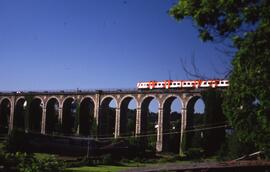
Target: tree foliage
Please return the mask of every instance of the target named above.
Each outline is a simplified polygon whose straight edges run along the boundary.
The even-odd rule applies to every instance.
[[[269,22],[269,0],[263,0],[259,1],[257,0],[182,0],[177,4],[171,8],[170,13],[172,15],[178,20],[182,20],[186,17],[190,16],[196,24],[200,33],[200,37],[205,41],[209,40],[213,40],[221,37],[226,38],[232,36],[238,36],[250,31],[255,30],[263,22]]]
[[[170,9],[170,14],[179,20],[189,17],[194,21],[200,34],[200,38],[204,41],[218,41],[226,39],[231,41],[236,50],[232,64],[233,68],[230,75],[230,86],[226,92],[224,102],[224,111],[230,123],[234,128],[240,142],[255,146],[256,149],[265,151],[269,156],[270,145],[270,93],[270,40],[270,0],[182,0]]]

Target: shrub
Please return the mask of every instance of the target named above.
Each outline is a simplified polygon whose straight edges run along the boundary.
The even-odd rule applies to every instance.
[[[204,153],[204,150],[201,148],[190,148],[186,153],[186,155],[188,159],[192,159],[196,160],[201,159]]]
[[[112,165],[114,162],[111,154],[105,154],[103,157],[103,163],[107,165]]]
[[[236,133],[232,133],[234,134],[228,136],[225,143],[222,146],[218,154],[218,156],[219,160],[223,160],[234,159],[241,157],[241,156],[255,152],[256,150],[253,143],[245,143],[241,142],[237,134]]]
[[[5,145],[5,149],[9,152],[18,152],[16,151],[24,152],[28,151],[27,149],[28,145],[27,140],[27,134],[22,131],[21,131],[14,129],[13,129],[11,133],[9,135]]]
[[[4,171],[9,171],[28,172],[52,172],[50,171],[58,172],[63,171],[64,167],[65,167],[63,163],[57,160],[56,160],[54,156],[51,156],[41,159],[36,158],[33,154],[29,154],[20,152],[15,152],[17,153],[1,153],[0,156],[0,165],[4,167]]]
[[[65,167],[64,163],[62,161],[58,161],[54,156],[50,156],[50,157],[45,158],[38,162],[38,168],[40,172],[58,172],[63,171],[63,170]]]

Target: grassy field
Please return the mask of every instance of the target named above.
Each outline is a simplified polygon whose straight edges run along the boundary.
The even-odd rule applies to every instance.
[[[89,167],[89,166],[73,168],[69,168],[64,171],[68,172],[115,172],[120,171],[131,167],[119,166],[110,166],[104,165],[101,165],[97,166]]]
[[[73,171],[76,172],[116,172],[131,168],[142,167],[150,166],[154,166],[160,164],[166,163],[169,161],[163,161],[164,159],[161,161],[154,161],[142,162],[138,162],[130,161],[125,163],[121,163],[122,165],[115,166],[111,165],[103,165],[91,166],[87,166],[72,168],[68,168],[64,171],[69,172]],[[178,161],[180,163],[186,163],[186,161]],[[178,162],[177,161],[173,161],[176,162]]]
[[[72,168],[68,168],[64,171],[69,172],[73,171],[76,172],[116,172],[131,168],[142,167],[153,167],[158,166],[162,164],[168,164],[173,163],[177,164],[186,165],[192,164],[200,162],[216,162],[216,160],[214,157],[207,159],[199,160],[195,161],[181,160],[180,159],[170,155],[164,155],[154,160],[148,160],[144,162],[138,162],[134,161],[122,162],[121,165],[117,166],[107,165],[87,166]]]

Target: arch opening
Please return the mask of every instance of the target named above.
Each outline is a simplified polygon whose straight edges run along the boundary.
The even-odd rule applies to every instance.
[[[195,103],[194,106],[194,113],[199,115],[200,114],[204,114],[205,112],[205,104],[202,98],[199,97]]]
[[[79,134],[82,135],[87,135],[91,134],[92,136],[96,136],[96,123],[94,117],[94,103],[92,99],[90,98],[84,98],[80,104],[79,117]]]
[[[13,127],[16,129],[25,130],[26,117],[26,113],[27,103],[25,98],[20,98],[16,103],[14,111],[14,116],[13,123],[14,121]]]
[[[135,135],[136,119],[136,111],[137,113],[136,106],[136,102],[134,98],[132,97],[127,97],[121,102],[120,109],[120,135],[123,136],[133,136]]]
[[[220,146],[224,143],[225,137],[225,129],[226,119],[223,113],[222,106],[222,93],[211,90],[212,91],[207,91],[202,93],[202,97],[196,96],[192,97],[189,101],[187,105],[187,130],[192,130],[186,134],[186,151],[190,148],[198,148],[204,151],[204,154],[208,156],[214,155],[220,148]]]
[[[60,124],[58,120],[59,116],[59,103],[57,99],[56,98],[52,98],[48,101],[46,109],[46,119],[45,132],[50,134],[55,132],[59,132],[60,130]]]
[[[179,153],[180,145],[180,141],[181,121],[181,111],[182,107],[181,100],[179,97],[173,96],[166,99],[163,105],[163,151],[166,151],[174,153]]]
[[[77,129],[75,122],[77,121],[75,121],[77,110],[77,104],[74,98],[70,97],[65,100],[63,104],[63,108],[62,125],[62,130],[64,134],[68,134],[68,135],[76,133]]]
[[[204,140],[205,133],[203,129],[205,126],[205,118],[206,116],[204,111],[205,107],[202,97],[197,96],[193,96],[189,101],[187,105],[187,128],[185,128],[191,132],[189,132],[187,133],[186,138],[186,149],[196,148],[203,149]]]
[[[142,137],[142,139],[150,149],[155,150],[156,148],[157,135],[158,121],[158,110],[159,106],[158,101],[155,97],[148,97],[144,99],[141,106],[141,131],[142,135],[145,135],[145,137]]]
[[[9,122],[10,112],[11,104],[9,100],[10,99],[5,98],[7,99],[3,99],[0,106],[0,133],[6,133],[8,132]]]
[[[33,102],[28,102],[30,103],[29,112],[29,128],[31,131],[40,132],[41,130],[42,114],[42,109],[43,111],[42,106],[43,108],[42,101],[40,99],[36,98],[35,98],[31,101]]]
[[[116,107],[116,101],[115,99],[111,97],[106,97],[101,103],[99,114],[98,132],[98,136],[103,138],[104,137],[113,137],[115,133],[115,125]]]

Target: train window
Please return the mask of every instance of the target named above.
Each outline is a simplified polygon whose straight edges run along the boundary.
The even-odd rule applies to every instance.
[[[149,86],[149,84],[146,85]]]
[[[221,84],[224,84],[223,80],[222,82],[221,80]]]
[[[173,85],[176,85],[176,83],[173,83]]]

